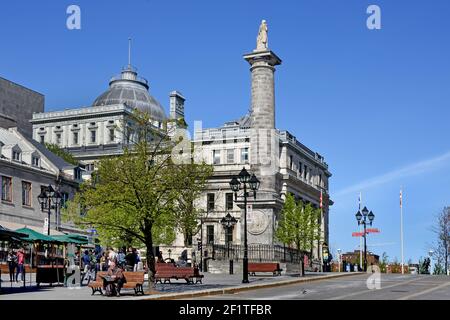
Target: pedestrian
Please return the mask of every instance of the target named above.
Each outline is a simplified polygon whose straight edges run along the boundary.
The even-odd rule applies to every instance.
[[[120,249],[118,254],[117,255],[117,262],[118,266],[121,266],[119,267],[124,268],[126,263],[126,258],[125,260],[126,256],[124,250],[125,249]]]
[[[23,248],[20,248],[17,253],[17,267],[16,278],[16,282],[19,282],[18,279],[19,272],[21,275],[21,281],[24,281],[25,279],[25,272],[24,268],[25,256]]]
[[[11,283],[14,282],[14,278],[15,272],[17,265],[17,257],[13,250],[11,249],[9,249],[7,257],[7,260],[9,269],[10,281]]]
[[[111,266],[112,262],[117,262],[117,254],[111,246],[109,249],[108,262],[108,266]]]
[[[90,262],[91,260],[88,249],[87,251],[86,249],[82,258],[83,267],[85,275],[87,273],[90,267]]]

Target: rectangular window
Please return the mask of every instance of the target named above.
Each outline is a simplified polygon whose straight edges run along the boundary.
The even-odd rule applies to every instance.
[[[289,157],[289,166],[290,170],[293,170],[293,157],[291,154]]]
[[[37,157],[32,157],[32,166],[39,167],[39,158]]]
[[[14,161],[20,161],[20,152],[14,151],[13,150],[12,156]]]
[[[298,164],[298,173],[301,178],[302,172],[302,164],[300,161]]]
[[[234,228],[232,227],[228,227],[230,228],[226,228],[226,234],[225,238],[226,244],[232,244],[233,240],[233,230]]]
[[[207,244],[214,244],[214,226],[212,225],[208,225],[207,228]]]
[[[218,165],[216,164],[220,164],[220,158],[221,154],[220,150],[213,150],[213,164]]]
[[[31,183],[23,181],[22,182],[22,205],[31,207]]]
[[[226,193],[226,210],[233,210],[233,203],[234,205],[233,197],[233,193]]]
[[[43,144],[45,143],[45,135],[40,135],[40,143]]]
[[[213,193],[208,193],[207,196],[207,210],[210,211],[214,211],[215,207],[215,194]]]
[[[91,143],[95,143],[96,141],[96,130],[91,130],[90,133],[90,141]]]
[[[73,135],[73,143],[74,145],[78,145],[79,141],[78,136],[79,138],[78,133],[79,132],[74,132]]]
[[[227,164],[233,164],[235,162],[234,155],[234,149],[228,149],[227,152]]]
[[[308,169],[306,165],[304,165],[304,171],[303,172],[304,176],[304,180],[307,180],[307,177]]]
[[[12,202],[12,179],[9,177],[2,176],[1,181],[2,179],[1,190],[1,200],[3,201]]]
[[[56,135],[56,144],[60,145],[61,143],[61,135],[62,134],[58,133]]]
[[[242,148],[241,151],[241,163],[248,163],[249,159],[249,153],[248,155],[249,149],[250,148]]]
[[[110,129],[109,132],[109,140],[110,142],[114,142],[115,136],[115,131],[114,129]]]

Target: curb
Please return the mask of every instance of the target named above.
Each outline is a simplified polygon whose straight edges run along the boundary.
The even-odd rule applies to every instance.
[[[259,284],[244,286],[239,286],[231,287],[223,289],[215,289],[203,290],[188,292],[172,294],[162,294],[155,297],[147,297],[141,300],[171,300],[196,297],[229,294],[246,291],[269,288],[290,285],[300,283],[305,283],[323,280],[327,280],[337,278],[360,275],[365,273],[359,272],[354,272],[352,273],[343,273],[334,275],[320,276],[308,278],[303,278],[292,280],[287,280],[278,282],[270,283]]]

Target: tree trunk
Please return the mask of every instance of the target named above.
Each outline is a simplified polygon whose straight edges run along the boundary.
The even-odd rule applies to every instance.
[[[156,274],[155,257],[153,251],[153,245],[152,236],[151,232],[150,232],[146,242],[146,257],[147,261],[148,279],[149,292],[152,293],[153,290],[154,292],[155,286],[155,272]]]

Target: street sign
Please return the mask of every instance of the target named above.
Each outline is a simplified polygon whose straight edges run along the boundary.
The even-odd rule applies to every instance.
[[[48,232],[48,218],[46,218],[44,219],[43,234],[48,235],[49,235]]]
[[[367,229],[366,230],[366,234],[375,233],[380,233],[380,230],[377,228],[369,228]],[[352,235],[352,237],[360,237],[364,236],[364,232],[353,232]]]

